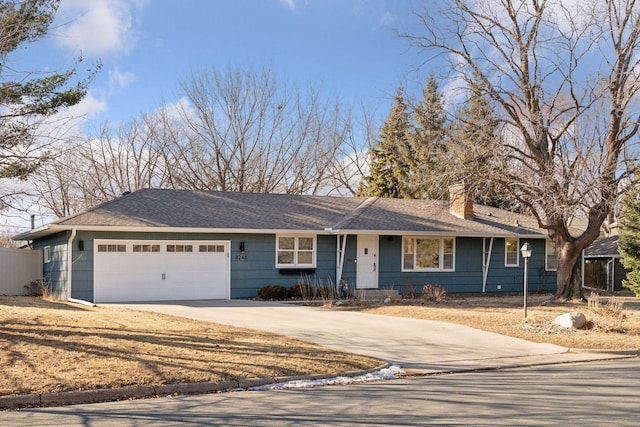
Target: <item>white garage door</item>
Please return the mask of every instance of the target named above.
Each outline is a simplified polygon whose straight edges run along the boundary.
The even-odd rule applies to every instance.
[[[230,241],[139,241],[106,239],[94,241],[94,302],[150,301],[208,299],[230,299]]]

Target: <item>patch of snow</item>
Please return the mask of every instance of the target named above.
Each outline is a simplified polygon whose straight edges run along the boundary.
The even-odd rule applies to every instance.
[[[386,379],[397,379],[400,374],[405,373],[397,364],[392,366],[362,375],[353,377],[340,376],[332,378],[312,380],[295,380],[286,382],[263,385],[249,388],[248,390],[253,391],[278,390],[297,388],[307,388],[331,385],[345,385],[358,383],[385,380]]]

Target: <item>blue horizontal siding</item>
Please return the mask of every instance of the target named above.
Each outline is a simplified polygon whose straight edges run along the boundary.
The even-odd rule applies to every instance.
[[[289,288],[301,279],[296,275],[282,275],[276,268],[275,235],[194,233],[141,233],[119,232],[91,232],[79,231],[74,242],[74,255],[72,297],[93,302],[93,285],[94,239],[150,240],[220,240],[231,241],[231,298],[248,298],[255,297],[259,288],[266,285],[281,285]],[[314,273],[309,276],[310,280],[326,282],[335,281],[335,236],[317,236],[317,266]],[[84,240],[84,251],[79,251],[78,240]],[[245,252],[241,255],[239,242],[244,242]]]
[[[281,274],[276,267],[275,234],[162,233],[100,232],[79,231],[75,239],[73,250],[73,271],[72,298],[93,301],[93,248],[95,239],[152,240],[220,240],[231,241],[231,298],[248,298],[255,297],[259,288],[266,285],[280,285],[289,287],[301,281],[300,275]],[[455,272],[402,272],[402,236],[379,236],[379,288],[397,288],[401,293],[410,290],[419,292],[424,284],[438,284],[444,286],[449,293],[482,292],[482,238],[457,238],[455,249]],[[522,292],[524,267],[522,260],[519,267],[504,267],[504,239],[495,238],[492,250],[490,268],[487,280],[486,292]],[[69,232],[64,232],[34,241],[34,248],[41,249],[49,244],[52,248],[52,262],[44,265],[44,278],[58,296],[66,297],[66,246]],[[335,283],[336,249],[336,236],[317,236],[317,264],[314,273],[306,275],[304,279],[323,284]],[[529,240],[533,247],[533,255],[529,264],[529,291],[548,291],[555,290],[556,273],[545,271],[545,240]],[[356,274],[357,235],[348,235],[342,278],[355,288]],[[83,240],[85,250],[79,251],[79,240]],[[240,254],[240,242],[244,242],[245,253]]]
[[[395,288],[402,292],[412,291],[419,292],[424,284],[435,284],[442,285],[449,293],[478,293],[482,291],[483,238],[457,238],[455,248],[455,271],[415,272],[402,272],[402,236],[381,236],[380,241],[380,255],[379,288]],[[505,267],[505,239],[496,238],[493,245],[486,289],[487,292],[521,292],[523,288],[524,263],[521,259],[519,267]],[[533,253],[529,263],[529,277],[528,286],[530,291],[550,291],[555,290],[556,282],[556,272],[545,271],[545,239],[527,240],[533,246]]]
[[[58,299],[66,299],[67,295],[67,243],[70,232],[63,232],[51,235],[33,242],[34,249],[42,250],[44,247],[49,246],[51,250],[51,262],[47,263],[43,263],[43,280],[46,284],[50,292]]]

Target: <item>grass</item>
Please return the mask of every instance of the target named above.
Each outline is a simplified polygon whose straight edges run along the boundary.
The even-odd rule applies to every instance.
[[[640,300],[629,298],[624,302],[610,302],[602,297],[598,304],[589,304],[585,302],[555,302],[550,295],[529,295],[528,300],[527,320],[524,322],[523,295],[447,295],[439,304],[418,299],[404,300],[398,304],[384,305],[364,305],[346,308],[361,310],[369,313],[458,323],[479,329],[536,342],[550,343],[576,349],[605,350],[640,350]],[[581,330],[567,330],[553,325],[553,319],[559,315],[574,311],[582,312],[588,320],[588,328]]]
[[[381,361],[362,356],[344,353],[269,333],[157,314],[112,307],[90,307],[29,297],[0,297],[0,364],[2,371],[0,378],[0,395],[8,395],[106,388],[136,385],[155,385],[182,382],[223,381],[236,378],[254,378],[312,374],[330,374],[377,367]]]
[[[90,307],[30,297],[0,297],[0,365],[4,368],[0,380],[0,395],[52,392],[141,385],[154,385],[181,382],[223,381],[238,378],[253,378],[324,373],[333,374],[380,366],[380,361],[362,356],[344,353],[273,334],[159,314],[112,307]],[[590,304],[578,302],[555,303],[549,295],[530,295],[527,320],[523,321],[522,296],[506,295],[447,295],[438,303],[422,299],[403,300],[392,304],[345,304],[338,309],[360,310],[371,313],[451,322],[536,342],[552,343],[576,349],[607,350],[640,350],[640,302],[634,299],[614,304],[599,300]],[[589,321],[589,330],[565,330],[552,326],[552,320],[557,316],[572,311],[581,311]]]

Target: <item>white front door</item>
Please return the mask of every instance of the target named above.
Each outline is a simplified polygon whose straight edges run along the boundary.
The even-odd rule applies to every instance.
[[[357,256],[356,261],[357,265],[356,274],[356,286],[358,289],[371,288],[378,288],[378,257],[379,235],[357,235]]]

